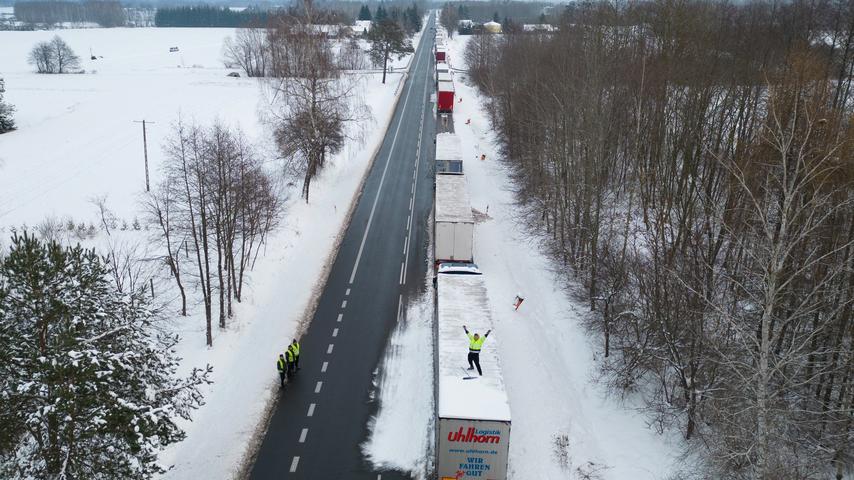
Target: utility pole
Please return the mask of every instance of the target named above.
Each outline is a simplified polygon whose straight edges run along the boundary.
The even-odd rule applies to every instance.
[[[144,120],[138,121],[134,121],[134,123],[141,123],[143,131],[144,156],[145,162],[145,169],[146,191],[150,191],[149,170],[147,152],[146,124],[146,120],[142,119]],[[154,124],[156,122],[147,122],[150,124]]]

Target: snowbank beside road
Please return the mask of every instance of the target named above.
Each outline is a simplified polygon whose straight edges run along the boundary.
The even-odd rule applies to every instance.
[[[432,462],[434,405],[433,398],[433,347],[429,339],[433,338],[432,324],[434,316],[432,291],[428,290],[407,306],[390,338],[385,358],[379,369],[379,377],[376,387],[380,394],[378,412],[369,425],[370,437],[361,447],[366,458],[377,467],[409,472],[416,480],[426,479]],[[402,442],[403,437],[412,441]]]
[[[475,227],[475,260],[483,274],[489,293],[494,324],[503,341],[499,346],[503,374],[513,416],[510,452],[510,478],[517,480],[536,478],[578,478],[582,472],[595,472],[603,479],[661,479],[671,472],[677,449],[667,437],[658,435],[648,428],[643,415],[609,398],[604,388],[590,381],[596,370],[594,351],[581,324],[584,308],[573,303],[562,288],[551,261],[532,247],[534,243],[519,225],[509,176],[497,158],[498,150],[482,105],[484,101],[475,89],[464,84],[465,74],[458,73],[455,79],[458,102],[454,112],[455,130],[462,140],[464,165],[473,209],[489,215]],[[448,42],[455,68],[466,68],[460,64],[468,37],[456,36]],[[514,298],[520,292],[525,299],[518,311],[513,309]]]

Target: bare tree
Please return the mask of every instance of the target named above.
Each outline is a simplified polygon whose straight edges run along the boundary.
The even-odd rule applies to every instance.
[[[327,40],[309,28],[308,18],[292,16],[280,17],[270,36],[271,49],[274,53],[273,73],[277,78],[270,84],[277,102],[273,114],[276,142],[282,155],[288,160],[293,170],[303,176],[302,196],[308,202],[311,181],[323,167],[328,155],[336,153],[342,147],[347,136],[345,129],[347,123],[365,117],[366,113],[364,106],[354,107],[351,102],[358,82],[341,79],[339,75],[340,71]]]
[[[79,58],[62,38],[56,35],[50,42],[40,42],[35,45],[31,51],[28,58],[29,63],[35,66],[38,73],[68,73],[79,70],[80,66],[79,62]]]
[[[255,27],[236,29],[235,38],[227,37],[223,46],[223,53],[227,65],[235,65],[241,68],[248,77],[263,77],[268,74],[270,57],[267,41],[266,29]]]
[[[55,67],[54,52],[50,42],[43,41],[36,44],[30,52],[28,58],[28,62],[36,67],[37,73],[56,73]]]

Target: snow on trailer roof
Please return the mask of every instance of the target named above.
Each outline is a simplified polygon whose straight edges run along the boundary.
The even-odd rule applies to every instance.
[[[444,222],[474,223],[474,218],[471,210],[471,206],[467,188],[466,179],[465,175],[436,175],[435,206],[435,222]]]
[[[439,274],[437,280],[438,304],[437,310],[438,320],[438,413],[440,418],[472,419],[511,422],[510,408],[500,369],[495,332],[490,333],[480,354],[480,362],[484,372],[484,376],[478,376],[476,371],[468,371],[467,357],[469,341],[462,328],[465,324],[473,335],[476,331],[482,335],[493,326],[483,276],[473,274]]]
[[[436,147],[435,160],[462,160],[462,153],[461,142],[458,136],[453,133],[440,133],[436,135]]]
[[[453,92],[455,91],[453,82],[451,81],[439,81],[438,84],[438,91],[443,92]]]

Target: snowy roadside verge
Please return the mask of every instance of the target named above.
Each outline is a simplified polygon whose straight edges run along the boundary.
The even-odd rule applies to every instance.
[[[604,388],[590,380],[596,373],[595,348],[589,340],[581,321],[586,310],[572,301],[564,290],[551,261],[535,247],[537,243],[518,221],[510,175],[497,159],[498,149],[486,114],[481,107],[486,102],[475,89],[466,85],[463,73],[455,77],[456,94],[462,101],[456,104],[454,113],[456,132],[462,141],[464,164],[473,209],[483,214],[475,229],[475,260],[484,275],[496,331],[506,340],[498,345],[502,370],[513,416],[509,476],[514,479],[545,478],[659,479],[669,473],[678,454],[676,443],[671,437],[658,435],[649,428],[642,414],[610,398]],[[449,42],[452,58],[462,59],[468,37],[457,36]],[[517,312],[513,307],[514,297],[520,293],[526,298]],[[487,160],[478,160],[483,153]]]

